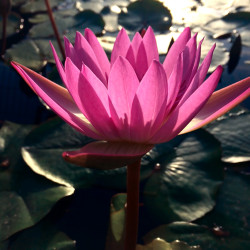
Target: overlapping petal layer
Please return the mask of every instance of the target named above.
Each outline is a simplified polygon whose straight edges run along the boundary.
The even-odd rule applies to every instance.
[[[12,62],[14,67],[37,94],[60,116],[77,130],[95,139],[105,141],[94,143],[74,152],[65,154],[66,159],[76,163],[93,167],[101,164],[99,160],[93,160],[95,156],[104,161],[111,159],[112,168],[120,162],[120,166],[137,159],[152,148],[152,144],[160,143],[170,140],[181,133],[186,133],[201,127],[223,114],[249,96],[250,92],[250,77],[221,90],[214,92],[223,70],[220,65],[206,81],[205,79],[212,57],[215,45],[211,49],[199,67],[202,40],[197,47],[196,39],[197,35],[191,36],[190,28],[186,28],[172,46],[163,63],[159,62],[157,46],[153,30],[149,27],[142,38],[138,32],[131,41],[123,28],[118,35],[111,56],[111,63],[92,31],[86,28],[84,36],[77,31],[74,46],[65,37],[65,49],[67,58],[64,66],[60,61],[52,45],[52,49],[57,68],[66,88],[61,87],[20,64]]]

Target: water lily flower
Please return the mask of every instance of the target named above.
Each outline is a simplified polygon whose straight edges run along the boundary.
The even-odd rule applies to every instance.
[[[143,37],[137,32],[131,42],[124,28],[119,32],[113,48],[110,62],[98,40],[91,30],[86,29],[84,36],[77,31],[74,46],[65,37],[66,62],[62,64],[52,44],[51,45],[57,68],[66,88],[62,87],[29,69],[15,62],[11,63],[14,67],[35,92],[41,97],[48,106],[70,125],[80,132],[96,140],[77,151],[64,153],[64,157],[68,160],[79,165],[104,169],[124,166],[136,160],[146,153],[156,144],[166,142],[181,134],[195,130],[216,119],[248,97],[250,93],[250,78],[247,78],[218,91],[214,91],[222,74],[222,67],[218,66],[214,72],[206,79],[215,45],[210,50],[200,65],[200,59],[202,39],[197,46],[197,35],[191,36],[190,27],[185,29],[171,47],[163,63],[159,62],[159,55],[153,30],[149,27]]]

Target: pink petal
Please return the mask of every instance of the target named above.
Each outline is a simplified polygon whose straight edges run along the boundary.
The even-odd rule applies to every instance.
[[[137,32],[135,33],[137,34],[135,34],[131,43],[135,56],[136,57],[137,57],[138,51],[141,44],[143,40],[142,36]]]
[[[217,118],[221,116],[244,100],[250,96],[250,77],[245,79],[231,85],[215,92],[212,95],[204,106],[188,125],[182,130],[180,134],[186,133],[197,129],[211,122]]]
[[[73,46],[70,42],[67,37],[64,37],[64,42],[66,57],[69,57],[76,66],[80,69],[81,69],[82,63],[82,62],[76,52]]]
[[[163,66],[166,72],[167,77],[168,79],[170,75],[176,62],[179,55],[184,49],[187,43],[191,36],[191,33],[190,28],[185,28],[178,38],[171,47],[164,61]]]
[[[126,59],[122,57],[118,57],[112,68],[109,76],[108,89],[108,94],[113,105],[115,109],[117,116],[119,120],[115,122],[117,127],[118,126],[120,131],[124,129],[123,137],[128,139],[129,137],[129,130],[130,116],[130,112],[133,100],[137,89],[139,85],[139,82],[134,70],[130,64]],[[115,121],[115,116],[114,119]]]
[[[164,117],[167,99],[167,89],[168,85],[166,75],[162,65],[157,61],[153,61],[150,67],[143,78],[138,88],[136,93],[136,97],[134,100],[131,113],[131,138],[135,141],[140,142],[147,141],[155,131],[155,129],[159,127]]]
[[[153,148],[153,145],[141,144],[135,144],[123,142],[124,143],[118,142],[113,142],[100,141],[96,142],[93,142],[76,151],[69,151],[63,153],[63,158],[67,161],[74,164],[84,167],[105,170],[119,168],[130,164],[138,160],[145,154]]]
[[[187,83],[187,81],[190,75],[190,73],[192,70],[194,64],[196,53],[197,48],[196,41],[197,34],[195,34],[188,42],[186,45],[185,49],[183,51],[183,61],[184,65],[183,70],[183,80],[186,85]]]
[[[201,46],[203,42],[204,38],[199,42],[199,43],[196,53],[196,57],[194,63],[194,65],[192,69],[192,73],[190,75],[189,79],[186,80],[189,82],[193,79],[193,78],[195,74],[196,73],[200,62],[201,50]]]
[[[81,65],[79,69],[81,69],[82,63],[83,63],[90,68],[93,73],[106,85],[107,85],[106,77],[104,72],[102,72],[101,67],[100,69],[99,63],[95,54],[92,48],[88,42],[85,38],[80,32],[76,32],[75,44],[74,46],[76,54],[81,62]]]
[[[50,41],[50,45],[52,49],[52,50],[56,65],[57,69],[62,80],[65,85],[67,86],[65,75],[64,67],[63,66],[58,56],[54,47],[52,43]]]
[[[93,127],[83,116],[73,101],[71,97],[66,89],[56,84],[33,71],[15,62],[12,62],[12,65],[18,72],[27,83],[45,102],[48,106],[64,120],[77,130],[86,135],[95,139],[102,139],[103,137],[97,133]]]
[[[124,28],[122,28],[118,35],[114,44],[114,46],[111,55],[111,67],[115,62],[118,57],[121,56],[125,57],[127,53],[128,49],[130,45],[130,40]]]
[[[155,60],[159,61],[159,55],[156,41],[154,33],[152,28],[149,26],[144,36],[143,37],[143,41],[145,48],[147,56],[147,59],[148,65],[151,65],[152,61]]]
[[[69,57],[67,57],[65,63],[65,71],[67,86],[67,88],[73,99],[76,104],[80,110],[85,116],[89,121],[89,118],[88,118],[82,103],[79,92],[79,80],[81,72],[80,71],[71,60]]]
[[[110,67],[110,63],[105,52],[101,46],[98,40],[95,35],[89,28],[85,29],[85,33],[84,34],[86,39],[92,48],[99,63],[100,68],[102,69],[103,75],[109,76]]]
[[[209,67],[211,63],[213,52],[215,48],[215,43],[205,58],[202,63],[195,75],[191,83],[188,87],[188,88],[182,97],[178,105],[182,105],[190,96],[203,82],[207,74]]]
[[[104,135],[107,140],[119,140],[119,135],[111,117],[109,107],[109,103],[107,91],[106,87],[103,84],[93,73],[86,65],[84,69],[79,76],[78,87],[78,93],[80,101],[82,106],[83,112],[94,127]]]
[[[207,80],[187,99],[182,105],[177,107],[171,114],[165,123],[150,140],[151,143],[160,143],[171,140],[173,138],[178,135],[178,134],[197,114],[202,108],[212,94],[217,85],[223,70],[223,69],[220,65]]]
[[[136,62],[135,69],[137,76],[139,80],[140,81],[143,77],[148,69],[149,65],[148,63],[147,54],[143,41],[142,41],[139,47],[138,52],[136,58]]]
[[[174,67],[172,72],[169,78],[168,83],[168,93],[167,108],[165,112],[165,116],[167,116],[168,113],[172,108],[175,103],[177,97],[181,86],[183,73],[183,53],[181,53],[178,58],[178,60]]]

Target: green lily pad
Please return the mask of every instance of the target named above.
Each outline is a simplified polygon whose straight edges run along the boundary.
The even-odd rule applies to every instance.
[[[114,195],[111,200],[110,213],[110,223],[108,232],[107,237],[106,245],[106,249],[114,250],[117,249],[123,249],[124,244],[125,228],[125,222],[126,212],[125,207],[127,198],[127,194],[120,193],[115,195]]]
[[[68,163],[62,159],[62,154],[64,151],[75,150],[82,147],[93,140],[83,135],[76,131],[64,122],[58,118],[56,118],[43,124],[29,134],[26,139],[22,150],[22,154],[25,161],[30,167],[34,171],[57,183],[69,186],[80,187],[86,187],[94,185],[117,188],[126,188],[126,167],[112,170],[97,170],[84,168]],[[141,179],[144,179],[149,176],[152,171],[154,164],[148,156],[145,156],[142,160]]]
[[[21,6],[20,11],[21,13],[25,14],[30,13],[28,14],[32,13],[44,11],[47,11],[46,4],[45,6],[45,1],[37,0],[28,0],[30,1],[25,1],[23,5]],[[53,8],[61,4],[63,2],[60,0],[50,0],[49,3],[50,3],[50,7]]]
[[[200,245],[202,249],[212,249],[214,250],[229,249],[245,250],[250,248],[250,227],[248,221],[250,220],[249,211],[250,202],[249,193],[250,189],[249,180],[249,175],[241,174],[230,171],[226,171],[224,182],[220,190],[215,208],[209,213],[197,221],[200,225],[183,222],[177,222],[167,225],[163,225],[154,229],[144,237],[145,243],[150,242],[155,238],[159,237],[167,241],[179,240],[187,242],[190,245]]]
[[[54,249],[61,250],[72,250],[76,249],[75,245],[75,241],[71,240],[68,236],[58,230],[55,225],[54,225],[48,220],[44,220],[36,225],[17,234],[16,234],[14,238],[10,240],[9,249],[14,250],[50,250]]]
[[[187,243],[180,241],[176,241],[169,243],[160,238],[156,238],[151,242],[146,245],[137,245],[136,250],[190,250],[194,249],[196,250],[200,250],[200,248],[196,246],[193,247],[188,245]]]
[[[233,163],[237,163],[246,161],[250,161],[250,151],[249,147],[250,135],[250,129],[249,125],[250,117],[250,113],[248,110],[238,107],[218,119],[214,122],[210,124],[206,127],[208,131],[214,135],[220,141],[222,145],[222,160],[226,162]]]
[[[236,171],[226,171],[225,180],[223,184],[219,193],[217,202],[214,210],[210,213],[198,221],[199,224],[202,224],[212,228],[215,235],[223,237],[223,234],[219,234],[221,229],[222,233],[225,232],[224,235],[228,237],[228,246],[231,240],[233,241],[232,244],[236,246],[238,241],[239,246],[241,241],[247,241],[248,247],[244,248],[247,249],[250,247],[250,226],[248,222],[250,221],[250,216],[249,212],[250,200],[249,196],[250,188],[249,181],[250,179],[248,174],[240,173]],[[217,232],[219,228],[219,232]]]
[[[23,40],[17,44],[14,44],[10,49],[6,50],[6,52],[4,56],[4,60],[9,63],[12,61],[16,61],[26,66],[35,70],[41,70],[43,66],[45,66],[46,62],[45,58],[43,58],[41,50],[39,49],[37,45],[33,40],[27,39]]]
[[[210,134],[203,130],[198,130],[188,135],[176,146],[173,154],[169,155],[163,150],[160,157],[158,157],[160,170],[155,172],[148,180],[145,186],[144,193],[144,203],[151,217],[156,221],[162,223],[167,223],[172,221],[181,220],[191,221],[201,217],[208,212],[212,210],[215,204],[216,193],[223,180],[223,170],[220,158],[221,156],[220,143]],[[156,152],[158,151],[156,145]]]
[[[59,34],[64,35],[66,35],[70,40],[75,37],[75,32],[78,31],[83,32],[85,27],[86,28],[90,28],[93,32],[97,33],[101,33],[104,27],[104,22],[100,14],[98,14],[90,10],[88,10],[80,12],[73,16],[66,16],[66,17],[56,12],[54,16],[55,22],[57,26]],[[50,20],[45,21],[37,24],[32,27],[29,32],[30,37],[35,38],[49,38],[54,36],[54,32],[51,25]]]
[[[20,28],[21,23],[22,25],[21,17],[19,15],[12,12],[8,15],[6,31],[6,36],[8,37],[14,35],[15,35],[19,32]],[[2,26],[3,18],[0,14],[0,34],[2,34]],[[1,38],[2,40],[2,37]]]
[[[1,204],[0,213],[0,241],[6,239],[15,233],[26,228],[34,225],[49,212],[55,203],[60,199],[73,193],[75,189],[68,187],[55,185],[55,184],[40,176],[34,174],[27,166],[21,158],[20,148],[24,138],[31,130],[33,126],[23,126],[8,122],[5,122],[0,131],[0,158],[1,162],[0,177],[0,200]]]
[[[58,45],[55,39],[26,39],[17,44],[13,45],[11,48],[7,50],[4,56],[4,60],[8,63],[12,61],[16,61],[36,71],[41,71],[42,69],[48,62],[53,63],[55,62],[49,41],[50,41],[54,44],[53,45],[58,53],[59,58],[63,59],[62,58]]]
[[[151,26],[156,31],[161,32],[165,32],[171,27],[172,23],[172,17],[170,12],[167,8],[163,6],[163,4],[155,0],[138,0],[140,1],[133,2],[128,5],[126,12],[122,11],[118,17],[118,23],[127,29],[135,32],[140,30],[141,28],[145,28]]]

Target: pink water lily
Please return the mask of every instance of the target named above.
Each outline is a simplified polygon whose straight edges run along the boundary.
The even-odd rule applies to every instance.
[[[14,67],[35,92],[63,119],[73,127],[82,133],[97,140],[77,151],[64,153],[64,157],[77,164],[92,167],[103,168],[104,160],[110,160],[107,165],[111,168],[125,165],[139,158],[150,150],[154,144],[166,142],[178,135],[192,131],[201,127],[212,121],[232,108],[249,96],[250,77],[218,91],[214,92],[222,73],[222,67],[218,66],[214,72],[206,79],[215,45],[210,50],[199,66],[202,41],[197,45],[196,39],[197,35],[191,36],[190,28],[186,28],[172,46],[163,63],[159,63],[159,55],[153,30],[149,27],[143,37],[137,32],[131,42],[124,28],[119,32],[112,51],[110,63],[96,36],[90,30],[86,28],[84,36],[77,31],[74,46],[65,38],[66,61],[63,67],[52,44],[52,48],[57,68],[66,87],[62,87],[27,68],[15,62],[11,63]]]

